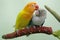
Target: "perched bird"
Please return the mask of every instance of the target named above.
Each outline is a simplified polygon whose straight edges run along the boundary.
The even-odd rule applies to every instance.
[[[34,11],[38,9],[39,7],[36,2],[30,2],[22,9],[24,10],[20,11],[18,15],[17,15],[15,27],[15,31],[18,30],[20,30],[26,27],[27,27],[28,24],[32,17]]]
[[[36,10],[28,26],[28,27],[35,26],[42,26],[44,24],[46,17],[46,11],[43,9],[38,9],[40,10]]]

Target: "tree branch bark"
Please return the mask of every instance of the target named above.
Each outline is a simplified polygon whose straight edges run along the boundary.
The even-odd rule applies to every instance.
[[[2,36],[3,39],[10,39],[23,36],[24,35],[26,35],[38,33],[44,33],[50,35],[48,34],[52,34],[52,28],[51,27],[47,27],[43,26],[41,27],[30,27],[29,29],[27,28],[20,30],[19,30],[15,32],[9,33],[7,34]]]

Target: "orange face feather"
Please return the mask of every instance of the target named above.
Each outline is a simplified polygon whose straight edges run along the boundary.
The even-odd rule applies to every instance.
[[[32,13],[39,8],[36,2],[32,2],[28,3],[24,9],[25,10],[31,13]]]
[[[30,2],[25,6],[24,10],[28,12],[24,14],[24,16],[26,19],[31,18],[34,11],[38,9],[39,9],[39,8],[36,2]]]

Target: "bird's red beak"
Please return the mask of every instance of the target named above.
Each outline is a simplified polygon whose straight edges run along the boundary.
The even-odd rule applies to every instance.
[[[35,10],[38,10],[39,8],[39,6],[37,5],[35,5]]]

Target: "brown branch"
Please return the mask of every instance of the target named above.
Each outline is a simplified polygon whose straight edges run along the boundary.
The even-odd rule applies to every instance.
[[[10,39],[18,37],[25,35],[27,35],[37,33],[43,33],[48,34],[52,34],[52,28],[51,27],[47,27],[43,26],[44,27],[30,27],[29,29],[27,28],[20,30],[19,30],[15,32],[10,33],[2,36],[3,39]]]

